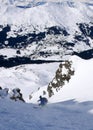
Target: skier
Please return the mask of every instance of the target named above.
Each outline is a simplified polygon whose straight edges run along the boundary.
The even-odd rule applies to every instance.
[[[41,98],[37,101],[40,102],[39,105],[42,106],[46,105],[48,102],[47,98],[41,96],[38,98]]]

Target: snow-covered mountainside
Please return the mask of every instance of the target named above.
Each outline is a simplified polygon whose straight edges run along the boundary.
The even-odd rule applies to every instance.
[[[72,63],[71,67],[72,69],[71,68],[72,72],[74,69],[74,72],[72,76],[71,73],[69,77],[69,66],[67,70],[63,65],[63,67],[61,73],[58,79],[55,80],[55,77],[59,76],[57,75],[58,69],[55,70],[57,70],[53,77],[51,81],[52,81],[52,85],[50,90],[52,90],[53,94],[50,98],[49,96],[48,89],[49,86],[47,85],[44,87],[40,88],[37,92],[32,94],[32,99],[31,101],[35,103],[37,103],[37,101],[40,95],[47,97],[49,99],[49,103],[51,103],[65,101],[74,99],[76,101],[80,102],[89,101],[93,101],[93,97],[92,90],[93,90],[92,79],[93,68],[92,67],[93,63],[93,59],[89,60],[84,60],[79,58],[75,56],[74,55],[71,59]],[[57,83],[60,83],[57,81],[61,81],[62,85],[61,84],[59,88]],[[64,79],[64,75],[66,76],[65,80],[62,79]],[[67,75],[69,78],[69,80],[67,80]],[[54,86],[57,84],[57,87]],[[44,93],[45,92],[47,93]]]
[[[87,63],[90,64],[92,63],[92,58],[91,62],[87,61],[82,61],[80,58],[73,59],[73,57],[71,62],[69,61],[59,62],[70,58],[70,56],[75,54],[83,58],[89,59],[93,57],[92,52],[93,54],[93,24],[92,22],[93,18],[92,13],[93,15],[93,8],[92,1],[87,2],[73,1],[63,1],[63,0],[59,2],[55,1],[52,2],[48,1],[33,1],[29,0],[25,1],[25,0],[21,1],[15,0],[4,0],[0,2],[0,50],[0,75],[1,95],[3,95],[3,90],[5,94],[8,87],[9,91],[9,98],[12,95],[20,95],[20,90],[23,95],[23,99],[27,102],[31,102],[36,103],[40,95],[44,95],[49,98],[49,102],[54,102],[56,93],[61,93],[61,89],[65,91],[64,89],[72,87],[77,85],[77,79],[80,77],[77,74],[77,69],[75,65],[73,68],[74,61],[76,64],[84,62],[84,67]],[[92,67],[90,72],[89,69],[84,80],[81,75],[82,82],[86,80],[89,71],[89,75],[92,75]],[[73,96],[69,99],[75,98],[73,99],[77,99],[80,97],[83,101],[82,96]],[[34,63],[34,65],[20,65],[21,64],[25,64],[27,63]],[[9,69],[2,68],[2,67],[13,67]],[[81,66],[83,71],[87,69]],[[62,100],[65,100],[64,93]],[[45,63],[47,64],[42,64],[42,68],[40,63]],[[57,101],[60,101],[60,95],[59,97]],[[78,70],[79,72],[81,69],[80,67]],[[53,101],[50,100],[54,97]],[[52,61],[54,63],[48,63]],[[81,79],[79,85],[79,87],[81,83]],[[17,65],[21,66],[14,67]],[[72,90],[74,91],[75,86]],[[85,93],[85,98],[87,98],[86,95]],[[87,87],[87,82],[85,86]],[[80,73],[82,76],[81,72]],[[12,97],[13,98],[16,96]],[[76,60],[77,59],[77,63]]]
[[[13,63],[18,64],[19,61],[20,65],[24,59],[25,58],[29,58],[24,60],[28,60],[29,64],[32,60],[61,60],[68,59],[69,56],[74,54],[74,53],[81,56],[81,52],[85,51],[90,51],[90,48],[92,51],[93,45],[93,8],[92,1],[87,2],[73,1],[63,1],[63,0],[59,2],[54,1],[54,2],[47,1],[41,2],[43,1],[30,1],[32,0],[25,1],[21,1],[15,0],[17,1],[9,0],[4,0],[0,1],[0,62],[1,66],[4,66],[9,61]],[[86,56],[82,58],[88,58],[87,54],[89,54],[86,52]],[[92,53],[91,51],[91,56],[89,57],[92,57]]]
[[[66,129],[73,130],[92,130],[93,126],[93,77],[92,79],[93,71],[93,59],[88,60],[84,60],[76,56],[72,56],[70,60],[62,63],[54,63],[38,65],[37,64],[33,65],[23,65],[6,69],[6,68],[1,67],[0,70],[0,86],[1,84],[0,91],[0,116],[0,129],[3,130],[41,130],[41,129],[46,130],[55,130],[53,129],[60,130],[68,130]],[[48,104],[45,106],[41,107],[37,105],[38,103],[39,98],[40,94],[48,99]],[[50,84],[51,82],[53,94],[50,98],[48,92],[49,82]],[[56,83],[60,84],[61,78],[62,76],[62,86],[61,83],[59,88],[59,86],[55,88]],[[67,77],[63,81],[64,76]],[[24,103],[25,100],[28,103]],[[70,80],[65,80],[68,79]]]
[[[0,130],[93,130],[93,77],[92,79],[93,71],[93,0],[30,0],[0,0]],[[40,96],[47,100],[48,102],[44,107],[40,106]]]
[[[72,57],[69,62],[58,64],[60,63],[54,63],[38,65],[24,65],[16,67],[13,67],[8,69],[4,68],[0,68],[0,84],[2,88],[3,89],[7,88],[9,89],[8,93],[8,97],[11,97],[16,89],[17,93],[19,91],[22,95],[24,100],[27,102],[32,103],[38,103],[39,96],[41,95],[47,98],[48,98],[49,103],[59,102],[64,101],[71,100],[73,99],[80,102],[83,101],[93,101],[93,94],[92,92],[93,88],[92,84],[93,64],[93,59],[88,60],[84,60],[76,56],[72,56]],[[15,88],[19,88],[21,90],[20,91],[17,89]],[[42,69],[41,67],[42,65]]]

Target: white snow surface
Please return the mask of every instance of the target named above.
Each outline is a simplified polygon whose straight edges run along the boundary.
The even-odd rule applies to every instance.
[[[32,65],[34,64],[30,65],[22,65],[20,66],[7,69],[3,68],[0,68],[0,85],[4,88],[9,88],[11,93],[11,90],[14,88],[20,88],[23,95],[23,97],[28,103],[29,101],[29,95],[34,92],[36,92],[39,88],[44,86],[47,85],[48,85],[49,81],[51,81],[53,76],[55,75],[55,71],[58,67],[59,63],[50,63],[50,64]]]
[[[93,66],[93,59],[88,60],[84,60],[76,56],[72,56],[71,59],[71,60],[73,63],[73,67],[75,71],[74,77],[73,75],[70,80],[70,81],[65,84],[60,90],[61,91],[55,92],[55,94],[50,98],[49,99],[49,103],[61,102],[62,101],[72,100],[72,99],[79,102],[89,101],[93,101],[93,92],[92,94],[93,87],[92,83],[93,79],[92,80],[93,69],[92,64]],[[45,89],[46,92],[47,86],[44,87],[46,88],[42,87],[40,90],[33,94],[32,102],[34,103],[34,102],[36,103],[38,98],[40,94],[42,94]],[[45,96],[48,97],[48,95]]]
[[[76,58],[77,59],[76,62],[77,65],[75,67],[75,75],[73,76],[72,77],[69,83],[65,85],[59,93],[54,95],[51,99],[52,103],[54,101],[55,103],[55,99],[56,97],[56,101],[64,101],[72,99],[74,99],[79,102],[88,101],[93,101],[93,95],[91,90],[93,89],[92,80],[93,80],[92,77],[93,69],[92,67],[93,63],[93,59],[86,61],[88,60],[84,60]]]
[[[45,28],[53,26],[62,26],[69,30],[71,32],[72,32],[77,29],[76,24],[76,23],[85,22],[90,22],[93,17],[93,8],[91,8],[91,4],[89,5],[81,1],[68,1],[60,0],[60,2],[58,1],[45,1],[45,3],[38,6],[30,6],[29,8],[25,8],[24,6],[29,4],[26,4],[26,2],[32,4],[32,1],[19,1],[7,2],[9,0],[3,1],[1,0],[0,3],[0,24],[3,25],[10,24],[12,28],[10,34],[7,35],[9,36],[14,35],[14,30],[18,31],[21,27],[22,28],[22,32],[20,33],[24,34],[32,31],[35,29],[38,31],[43,31]],[[21,7],[20,3],[24,4],[23,9],[22,7]],[[36,3],[38,2],[37,0]],[[42,0],[41,3],[43,2]],[[90,2],[89,0],[88,2]]]
[[[20,88],[24,98],[27,103],[17,102],[12,101],[8,98],[0,99],[0,130],[93,130],[93,82],[92,78],[93,74],[93,59],[88,60],[84,60],[76,56],[72,56],[70,60],[73,62],[73,66],[75,73],[71,78],[69,82],[64,85],[59,91],[54,93],[54,94],[50,99],[47,92],[44,96],[48,98],[49,103],[44,107],[40,107],[37,105],[37,101],[40,95],[43,95],[43,91],[46,91],[49,83],[53,78],[57,69],[58,69],[59,63],[44,64],[36,65],[37,64],[31,65],[23,65],[6,69],[2,67],[0,69],[0,86],[3,88],[9,88],[9,94],[13,88]],[[61,4],[50,2],[43,4],[43,6],[36,6],[32,7],[32,5],[28,8],[21,8],[16,6],[22,6],[27,5],[33,1],[28,0],[24,2],[16,0],[17,1],[11,0],[11,4],[8,0],[0,0],[0,24],[10,24],[12,28],[10,34],[7,36],[14,36],[14,30],[18,31],[20,28],[24,28],[22,34],[27,33],[34,30],[35,26],[37,30],[42,31],[45,27],[49,27],[57,25],[62,27],[63,26],[67,28],[71,32],[77,29],[76,22],[85,22],[83,21],[89,22],[93,17],[93,8],[91,5],[89,6],[80,2],[76,2],[73,6],[68,2],[61,3]],[[15,55],[14,51],[11,53],[8,52],[12,49],[8,49],[10,50],[5,49],[5,53],[8,53],[12,55]],[[29,95],[32,95],[32,99],[29,99]],[[0,54],[4,52],[1,49]],[[63,73],[66,73],[65,69]],[[81,1],[83,0],[78,0]],[[37,21],[38,18],[38,23]]]
[[[54,104],[50,104],[44,107],[39,107],[35,105],[31,104],[27,104],[18,102],[14,102],[7,100],[0,99],[0,130],[68,130],[66,129],[73,130],[92,130],[93,128],[93,113],[91,113],[91,109],[93,109],[93,102],[89,102],[79,103],[75,102],[72,100],[64,102]]]
[[[73,62],[72,66],[74,69],[75,73],[71,78],[69,82],[66,82],[64,86],[57,92],[54,90],[55,91],[53,96],[50,99],[48,96],[47,89],[49,82],[51,82],[53,79],[55,75],[56,70],[58,69],[59,63],[51,63],[43,64],[35,65],[37,64],[31,65],[24,65],[7,69],[3,68],[0,68],[0,86],[4,88],[9,88],[10,91],[15,88],[20,88],[23,95],[24,100],[27,102],[32,103],[36,103],[37,105],[37,100],[38,100],[40,95],[42,95],[43,96],[43,90],[44,91],[46,91],[46,95],[44,95],[46,97],[48,98],[49,102],[50,103],[54,103],[63,101],[72,100],[72,99],[79,102],[88,101],[93,101],[93,92],[92,94],[93,87],[92,82],[93,82],[92,78],[93,70],[93,59],[88,60],[84,60],[76,56],[73,56],[69,59]],[[33,98],[29,99],[29,95],[33,96],[31,97]],[[67,72],[65,71],[64,71],[65,73]]]
[[[10,68],[4,69],[6,68],[0,68],[0,84],[3,88],[8,87],[10,90],[16,87],[21,89],[21,91],[23,94],[24,99],[30,103],[26,103],[20,102],[21,101],[15,102],[13,101],[8,98],[0,99],[0,130],[53,130],[68,130],[66,129],[73,130],[92,130],[93,128],[93,91],[92,93],[93,88],[92,84],[93,84],[92,78],[93,70],[93,59],[87,60],[80,59],[80,58],[76,56],[72,56],[70,60],[72,60],[75,73],[72,77],[70,81],[61,88],[60,91],[54,93],[56,94],[51,98],[48,98],[49,103],[45,106],[41,107],[36,104],[31,104],[33,103],[37,103],[37,101],[40,95],[42,95],[42,91],[45,90],[48,84],[53,78],[55,74],[55,71],[58,69],[59,63],[44,64],[38,65],[24,65],[16,67]],[[29,100],[29,93],[30,95],[32,91],[33,92],[33,96],[32,100]],[[37,90],[39,86],[40,88],[41,89]]]

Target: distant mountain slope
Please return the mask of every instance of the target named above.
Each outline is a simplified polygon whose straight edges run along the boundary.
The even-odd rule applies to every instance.
[[[20,3],[20,2],[26,5],[24,1],[23,2],[19,1],[11,1],[7,3],[7,1],[1,1],[0,8],[0,55],[4,60],[10,58],[16,59],[18,57],[24,57],[29,58],[32,60],[61,60],[68,59],[68,57],[74,53],[79,53],[93,48],[93,22],[92,24],[93,18],[93,5],[89,3],[68,1],[58,2],[47,2],[47,1],[42,4],[31,6],[33,5],[32,1],[26,1],[31,3],[28,9],[28,7],[22,7],[15,5],[17,4],[16,2]]]

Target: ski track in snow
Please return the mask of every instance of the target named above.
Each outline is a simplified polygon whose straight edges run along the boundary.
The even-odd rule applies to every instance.
[[[68,101],[55,104],[50,104],[44,107],[39,107],[33,104],[28,104],[16,102],[8,101],[1,99],[0,102],[0,130],[92,130],[93,128],[93,115],[88,112],[92,109],[93,109],[93,102],[90,102],[78,103],[73,100],[70,100]]]

